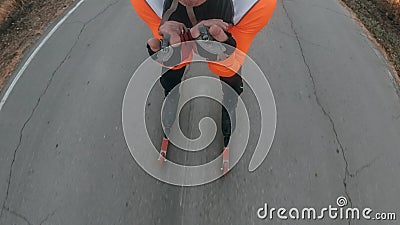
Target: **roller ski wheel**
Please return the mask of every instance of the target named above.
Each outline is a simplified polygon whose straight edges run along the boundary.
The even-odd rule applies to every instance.
[[[158,160],[161,165],[163,165],[163,163],[167,161],[167,153],[169,142],[170,141],[166,138],[163,138],[161,146],[160,154]]]
[[[223,152],[223,161],[221,170],[222,170],[224,176],[228,173],[229,169],[229,149],[228,147],[224,147]]]

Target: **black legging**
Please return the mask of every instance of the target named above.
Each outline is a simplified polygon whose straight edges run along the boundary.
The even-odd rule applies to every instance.
[[[223,94],[223,102],[227,109],[223,106],[222,112],[221,125],[224,138],[224,146],[226,147],[230,141],[231,131],[235,130],[236,124],[235,110],[237,105],[238,100],[236,95],[232,96],[223,84],[222,88]],[[176,70],[169,70],[163,67],[163,73],[160,79],[160,83],[164,89],[165,96],[167,96],[176,86],[180,84],[186,67]],[[169,132],[169,128],[171,127],[175,120],[177,108],[179,100],[179,93],[175,96],[171,96],[172,104],[166,104],[163,113],[167,113],[168,116],[164,116],[163,125],[164,123],[167,132]],[[243,80],[239,74],[235,74],[234,76],[230,77],[220,77],[221,81],[229,85],[239,96],[243,91]],[[229,116],[229,113],[235,117],[231,120]]]

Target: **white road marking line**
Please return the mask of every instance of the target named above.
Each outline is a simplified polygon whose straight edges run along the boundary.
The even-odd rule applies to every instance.
[[[29,65],[33,59],[44,45],[50,38],[66,20],[71,14],[75,12],[78,7],[86,0],[81,0],[66,14],[46,36],[32,53],[18,72],[16,76],[8,88],[0,102],[0,113],[9,96],[18,81]]]

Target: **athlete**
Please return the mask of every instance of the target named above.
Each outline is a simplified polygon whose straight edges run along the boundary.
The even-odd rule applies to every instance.
[[[147,49],[152,58],[161,63],[163,68],[160,82],[167,96],[175,86],[179,85],[186,67],[192,59],[192,48],[198,54],[207,59],[211,71],[220,77],[221,81],[227,83],[239,96],[243,91],[243,81],[239,74],[247,52],[256,34],[265,26],[272,15],[276,4],[276,0],[131,0],[136,12],[149,26],[154,36],[147,41]],[[230,94],[223,85],[223,102],[222,117],[221,125],[224,138],[223,163],[224,174],[229,170],[229,151],[228,146],[232,131],[235,129],[236,119],[235,112],[238,99]],[[167,131],[174,121],[179,96],[172,96],[173,104],[165,104],[164,113],[168,114],[163,122]],[[184,44],[193,40],[210,40],[231,46],[231,48],[223,48],[222,52],[216,53],[197,42],[195,48],[192,44]],[[168,145],[168,139],[164,137],[161,149],[161,158],[165,159]],[[169,52],[164,51],[167,46],[171,46]]]

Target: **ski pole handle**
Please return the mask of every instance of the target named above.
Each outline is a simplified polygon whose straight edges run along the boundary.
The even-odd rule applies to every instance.
[[[169,61],[172,56],[174,52],[174,51],[171,45],[170,44],[170,35],[168,34],[164,34],[162,39],[160,41],[160,45],[161,49],[155,54],[154,60],[162,64],[163,64],[168,61]]]
[[[170,35],[168,34],[163,34],[163,38],[160,40],[161,46],[161,50],[163,50],[167,48],[169,45],[170,47]]]
[[[198,26],[198,30],[199,28],[200,36],[196,39],[199,40],[208,41],[213,40],[213,38],[210,34],[209,29],[210,28],[204,25],[205,24],[201,24],[199,25]]]

